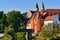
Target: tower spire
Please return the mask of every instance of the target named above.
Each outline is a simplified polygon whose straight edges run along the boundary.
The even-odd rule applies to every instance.
[[[36,11],[39,11],[38,2],[36,2]]]
[[[42,3],[41,10],[45,10],[44,4],[42,0]]]
[[[42,15],[45,10],[44,3],[44,2],[42,0],[41,10],[40,8],[41,13]]]

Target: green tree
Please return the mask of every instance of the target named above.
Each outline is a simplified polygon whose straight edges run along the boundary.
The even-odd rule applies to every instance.
[[[17,40],[21,39],[20,38],[19,36],[22,36],[22,40],[26,39],[25,38],[25,32],[18,32],[20,33],[16,32],[18,33],[15,32],[16,30],[25,29],[24,20],[23,18],[25,17],[23,16],[22,15],[19,11],[12,10],[14,11],[11,11],[6,14],[5,15],[2,11],[0,14],[0,30],[4,30],[4,38],[3,36],[2,40],[6,39],[4,40],[14,40],[12,39]],[[21,35],[21,34],[22,34],[23,35]]]
[[[27,12],[21,14],[24,16],[26,16]]]
[[[16,35],[16,40],[25,40],[25,32],[17,32]]]
[[[51,23],[53,24],[45,25],[43,26],[41,31],[39,32],[38,36],[34,37],[37,39],[35,40],[45,40],[43,39],[47,40],[56,39],[59,37],[60,37],[60,29],[58,24],[56,23]],[[59,36],[58,37],[58,35],[59,35]]]
[[[9,26],[6,28],[7,32],[5,32],[13,37],[14,40],[19,40],[18,36],[19,36],[19,34],[17,35],[17,33],[15,32],[16,30],[25,29],[25,25],[22,24],[24,23],[23,17],[22,14],[19,11],[14,11],[14,10],[7,13],[7,21],[8,21],[8,24]],[[26,36],[24,35],[25,33],[24,32],[22,36]],[[22,34],[22,33],[19,33]],[[17,38],[18,38],[18,39]]]
[[[13,24],[11,24],[7,27],[5,27],[4,34],[6,35],[10,35],[12,38],[12,40],[14,39],[15,40],[16,36],[15,38],[16,33],[13,27]]]
[[[3,11],[1,11],[0,14],[0,19],[1,19],[3,15]]]
[[[7,27],[8,25],[6,14],[5,14],[2,12],[0,12],[0,30],[4,30],[6,25]]]
[[[1,26],[4,31],[5,27],[9,26],[8,25],[6,14],[3,14],[2,18],[1,19],[1,25],[3,26]]]
[[[12,40],[12,37],[10,35],[6,35],[0,40]]]
[[[7,19],[9,24],[11,24],[12,23],[15,30],[19,28],[23,22],[22,16],[20,12],[18,11],[13,11],[15,10],[12,11],[7,13]]]

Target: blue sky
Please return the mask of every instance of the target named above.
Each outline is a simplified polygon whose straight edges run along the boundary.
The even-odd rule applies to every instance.
[[[3,10],[4,12],[7,13],[8,11],[17,10],[22,12],[26,12],[31,10],[35,10],[35,5],[36,5],[36,2],[37,0],[0,0],[0,11],[2,11]],[[56,9],[60,9],[60,0],[43,0],[45,6],[45,9],[50,9],[51,8],[52,9],[52,8],[55,9],[56,8]],[[40,9],[41,7],[42,0],[38,0],[38,4]]]

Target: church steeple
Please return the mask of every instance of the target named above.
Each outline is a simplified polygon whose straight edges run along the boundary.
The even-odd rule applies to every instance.
[[[45,10],[45,9],[43,1],[42,0],[41,10],[40,8],[41,14],[43,14]]]
[[[44,4],[42,0],[42,3],[41,10],[45,10]]]
[[[36,3],[36,7],[35,11],[39,11],[38,2]]]

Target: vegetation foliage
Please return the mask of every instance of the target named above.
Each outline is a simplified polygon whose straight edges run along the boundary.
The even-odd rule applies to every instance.
[[[5,14],[2,12],[4,11],[0,12],[0,30],[3,30],[4,32],[4,36],[1,38],[0,39],[3,40],[25,40],[25,32],[15,32],[16,30],[25,29],[26,28],[24,22],[26,20],[23,19],[24,15],[26,15],[26,13],[24,14],[22,14],[18,11],[16,11],[14,10],[9,12]],[[59,24],[55,23],[50,23],[52,24],[45,25],[43,26],[41,31],[39,32],[37,36],[34,37],[35,40],[60,40],[60,28]]]
[[[3,40],[25,40],[25,33],[23,32],[15,32],[16,30],[25,29],[24,20],[23,19],[23,15],[18,11],[12,10],[14,11],[11,11],[5,14],[2,12],[0,12],[0,30],[3,30],[4,32],[4,36],[0,39]],[[23,36],[21,38],[18,36]]]
[[[43,26],[41,31],[39,32],[38,36],[35,37],[36,40],[60,40],[60,26],[56,23],[50,23],[52,24],[45,25]]]

